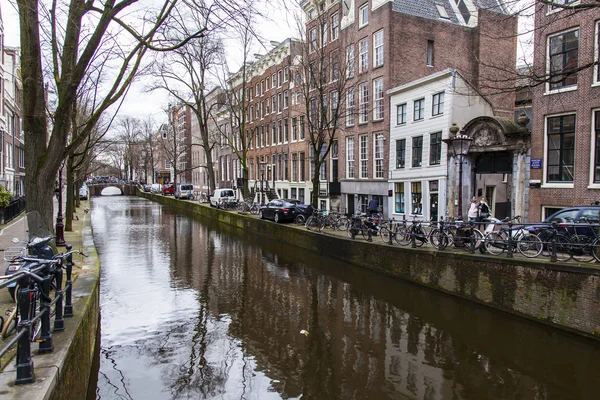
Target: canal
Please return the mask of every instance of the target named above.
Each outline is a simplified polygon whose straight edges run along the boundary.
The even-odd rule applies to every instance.
[[[182,214],[139,197],[95,197],[92,202],[93,237],[101,260],[101,347],[96,399],[104,399],[396,399],[536,399],[600,399],[600,347],[598,343],[408,283],[384,277],[274,241],[247,235],[239,230]]]

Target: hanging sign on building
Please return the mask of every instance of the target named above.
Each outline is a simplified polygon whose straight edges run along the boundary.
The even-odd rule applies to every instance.
[[[541,169],[542,167],[542,159],[540,158],[532,158],[530,161],[530,168],[533,169]]]

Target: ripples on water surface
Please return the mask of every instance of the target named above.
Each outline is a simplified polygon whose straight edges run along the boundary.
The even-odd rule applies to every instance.
[[[400,281],[383,277],[279,243],[274,243],[204,220],[200,221],[139,198],[127,197],[93,198],[92,207],[94,238],[101,260],[101,352],[96,399],[374,399],[474,399],[523,399],[540,400],[563,399],[600,399],[599,370],[600,346],[595,343]]]

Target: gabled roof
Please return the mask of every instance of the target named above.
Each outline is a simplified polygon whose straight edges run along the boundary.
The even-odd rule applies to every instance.
[[[393,11],[423,18],[446,21],[450,23],[459,24],[463,22],[458,18],[457,13],[458,8],[457,4],[457,0],[394,0],[393,5]],[[488,10],[505,14],[507,13],[503,0],[471,0],[475,8]],[[442,18],[437,6],[441,6],[446,11],[448,18]]]

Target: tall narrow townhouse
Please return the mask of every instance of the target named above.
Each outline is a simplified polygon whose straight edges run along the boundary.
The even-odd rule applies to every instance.
[[[276,197],[297,199],[303,202],[309,202],[310,183],[306,172],[308,151],[302,109],[299,105],[298,86],[300,82],[296,79],[296,64],[304,42],[289,38],[279,43],[273,42],[273,48],[264,55],[257,54],[255,60],[250,69],[251,78],[248,89],[249,97],[249,115],[247,121],[247,137],[251,138],[248,155],[248,176],[250,190],[254,200],[264,203]]]
[[[493,114],[512,118],[514,106],[514,91],[499,91],[492,88],[500,82],[514,89],[514,74],[516,54],[516,42],[517,22],[515,17],[509,16],[501,0],[344,0],[340,1],[328,0],[324,8],[340,13],[339,34],[339,45],[346,56],[346,71],[350,80],[344,103],[346,109],[343,129],[338,136],[337,166],[340,183],[339,201],[342,209],[349,213],[365,212],[370,199],[377,198],[386,216],[392,213],[390,198],[395,196],[389,189],[388,180],[394,167],[390,162],[390,123],[396,116],[396,109],[391,110],[388,90],[448,69],[456,70],[493,105]],[[431,108],[431,95],[422,106]],[[449,127],[439,127],[444,135],[448,134]],[[416,106],[411,98],[410,107]]]
[[[24,153],[24,144],[21,126],[22,94],[22,88],[20,78],[20,52],[18,48],[4,47],[3,52],[3,60],[4,78],[3,82],[4,90],[4,111],[5,125],[6,129],[3,135],[4,141],[3,147],[4,153],[4,185],[6,189],[16,196],[20,196],[24,195],[24,180],[25,176]]]
[[[547,81],[533,88],[533,113],[531,191],[529,214],[531,222],[543,219],[562,208],[578,205],[586,205],[600,200],[600,68],[598,64],[600,43],[600,8],[576,8],[598,2],[591,0],[563,0],[560,4],[574,9],[537,2],[535,12],[535,28],[534,77],[546,77]]]

